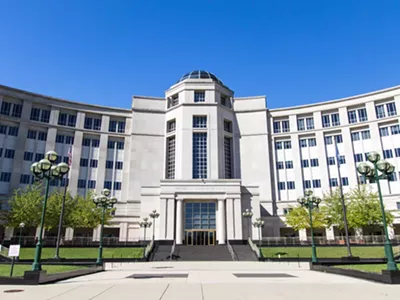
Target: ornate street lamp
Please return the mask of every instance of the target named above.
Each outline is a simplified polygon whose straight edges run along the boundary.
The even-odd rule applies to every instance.
[[[318,197],[313,196],[313,192],[309,190],[305,192],[305,197],[302,197],[298,198],[297,202],[303,207],[307,208],[309,213],[310,223],[310,227],[312,243],[312,262],[315,263],[317,262],[317,258],[315,242],[313,226],[313,222],[312,213],[313,209],[314,209],[318,208],[320,203],[321,203],[321,199]]]
[[[377,184],[378,192],[380,203],[382,218],[383,227],[385,235],[385,241],[384,246],[387,259],[387,270],[394,271],[398,270],[397,265],[394,258],[392,246],[388,233],[386,217],[381,190],[380,184],[380,180],[387,179],[393,173],[395,169],[393,165],[386,161],[380,159],[380,154],[374,151],[368,154],[367,159],[373,164],[372,168],[368,163],[362,163],[357,166],[357,171],[366,178],[374,180]],[[380,174],[377,172],[380,171]]]
[[[102,265],[102,261],[103,239],[104,221],[105,213],[106,209],[109,209],[114,207],[114,206],[117,202],[117,198],[113,197],[110,197],[111,192],[107,189],[103,189],[102,193],[101,191],[101,196],[97,196],[93,197],[93,201],[96,206],[102,209],[102,219],[101,224],[100,239],[100,243],[98,251],[98,257],[96,261],[96,265]]]
[[[146,216],[141,223],[140,221],[140,227],[144,228],[144,243],[146,240],[146,229],[151,227],[152,223],[153,222],[148,221],[148,219]]]
[[[56,164],[57,159],[59,155],[54,151],[48,151],[43,159],[38,162],[32,163],[30,170],[33,174],[37,180],[45,179],[46,181],[45,195],[43,203],[42,213],[38,241],[36,246],[36,250],[33,264],[32,265],[32,271],[41,271],[41,262],[42,240],[46,209],[49,191],[49,184],[50,180],[55,179],[60,179],[69,172],[69,166],[63,162]]]
[[[259,245],[261,248],[261,239],[262,235],[261,231],[264,226],[264,222],[261,218],[257,218],[255,222],[253,224],[254,227],[258,228],[259,241]]]
[[[248,209],[246,209],[242,214],[242,215],[246,220],[247,218],[248,226],[248,238],[251,239],[251,219],[253,215],[252,211]]]
[[[161,215],[155,210],[153,210],[152,213],[149,214],[149,215],[153,220],[153,242],[155,239],[155,220]]]
[[[19,233],[18,246],[19,244],[21,248],[22,234],[23,228],[25,227],[25,223],[21,222],[19,225]],[[17,257],[17,260],[19,260],[19,257]]]

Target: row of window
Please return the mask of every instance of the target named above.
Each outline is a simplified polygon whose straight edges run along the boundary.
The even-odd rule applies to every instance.
[[[56,137],[56,143],[64,143],[70,145],[72,145],[74,142],[74,136],[65,135],[57,134]]]
[[[364,131],[355,132],[351,132],[351,140],[353,141],[357,141],[361,139],[364,140],[370,139],[371,138],[370,131],[368,130],[362,130]]]
[[[77,186],[78,188],[82,188],[95,189],[96,187],[96,181],[94,180],[92,180],[78,179],[78,183]],[[117,190],[121,190],[122,186],[122,183],[118,181],[116,181],[113,183],[110,181],[104,181],[104,188]]]
[[[81,158],[80,161],[80,166],[82,167],[86,167],[90,166],[92,168],[97,168],[98,166],[98,160],[96,159]],[[106,163],[106,169],[113,169],[114,165],[114,163],[113,161],[107,160]],[[121,161],[116,161],[115,164],[115,169],[123,169],[123,162]]]
[[[199,91],[194,91],[194,102],[205,102],[205,91],[203,91],[197,90]],[[168,105],[167,103],[168,108],[174,107],[175,106],[179,104],[179,95],[177,94],[168,99]],[[230,100],[228,96],[222,95],[220,97],[220,104],[226,107],[231,108],[232,105]]]
[[[99,118],[85,117],[84,126],[85,129],[87,129],[99,131],[101,130],[101,126],[102,122],[101,118]]]
[[[305,189],[316,188],[320,188],[321,186],[321,180],[319,179],[316,179],[312,180],[304,180],[303,183],[303,188]],[[278,182],[278,190],[294,190],[295,188],[295,182],[293,181],[289,181],[287,182]]]
[[[125,133],[125,125],[126,125],[125,121],[121,121],[111,120],[109,122],[109,132]]]
[[[32,107],[30,116],[30,120],[35,121],[46,123],[49,123],[50,119],[50,110],[43,109]]]
[[[338,187],[339,185],[339,183],[338,178],[331,178],[330,177],[329,182],[330,187]],[[349,184],[349,182],[348,177],[342,177],[341,180],[342,186],[348,186]]]
[[[47,132],[38,131],[34,130],[28,130],[27,137],[27,139],[37,139],[42,141],[46,141],[47,139]]]
[[[11,136],[18,136],[19,128],[18,126],[9,126],[0,124],[0,134],[4,134],[5,135],[7,134]]]
[[[13,159],[14,159],[15,154],[15,150],[13,149],[6,149],[0,148],[0,157],[2,157],[3,153],[4,150],[4,158]]]
[[[59,115],[58,121],[58,125],[72,127],[76,127],[77,116],[73,114],[61,113]]]
[[[193,118],[192,122],[193,128],[207,128],[207,116],[193,116]],[[167,133],[174,132],[176,129],[176,121],[174,118],[173,120],[169,120],[167,123]],[[224,131],[231,133],[232,133],[232,122],[228,120],[224,120]]]
[[[13,103],[5,101],[2,101],[2,103],[0,109],[0,114],[2,115],[9,116],[17,118],[20,118],[22,113],[22,104]]]
[[[381,137],[385,136],[394,135],[400,134],[400,126],[399,124],[395,124],[397,125],[394,125],[386,127],[381,127],[379,128],[379,132]],[[390,132],[389,130],[390,127]]]
[[[99,147],[100,141],[99,139],[84,138],[82,141],[82,146],[97,148]],[[122,141],[108,141],[107,146],[108,149],[115,149],[115,148],[120,150],[124,149],[124,142]]]

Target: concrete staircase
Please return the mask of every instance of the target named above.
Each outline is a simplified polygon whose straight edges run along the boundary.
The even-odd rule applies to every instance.
[[[170,242],[162,243],[162,244],[158,242],[155,242],[154,248],[149,258],[149,261],[168,261],[171,252],[172,244],[174,243]]]
[[[256,255],[248,244],[236,244],[232,245],[233,250],[235,253],[238,261],[258,261],[258,259]]]
[[[176,245],[174,255],[176,255],[176,260],[181,261],[232,261],[232,258],[226,245],[206,246],[196,246]]]

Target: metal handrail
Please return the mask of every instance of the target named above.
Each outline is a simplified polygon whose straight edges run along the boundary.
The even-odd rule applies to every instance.
[[[173,244],[171,248],[170,257],[170,261],[172,261],[172,258],[173,254],[175,251],[176,242],[174,238]]]
[[[262,257],[261,252],[261,251],[256,244],[255,245],[249,236],[248,241],[249,245],[258,258]]]
[[[238,259],[236,254],[233,249],[233,248],[230,243],[228,239],[227,242],[228,249],[231,255],[233,261],[237,261]]]
[[[149,255],[152,251],[154,246],[154,240],[151,240],[151,241],[146,247],[144,255],[144,258],[147,259]]]

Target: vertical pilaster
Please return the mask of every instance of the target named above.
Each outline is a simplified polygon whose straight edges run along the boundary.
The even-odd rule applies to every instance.
[[[159,230],[159,238],[160,240],[164,240],[167,239],[167,231],[168,227],[167,222],[167,199],[165,198],[160,198],[160,205]]]
[[[334,234],[334,230],[332,226],[330,227],[325,229],[326,233],[326,236],[327,240],[334,240],[335,238]]]
[[[173,240],[175,237],[174,233],[175,229],[175,199],[173,198],[169,198],[166,203],[166,223],[167,225],[165,231],[166,229],[166,239],[169,240]]]
[[[66,228],[65,231],[65,240],[69,240],[67,241],[73,240],[74,234],[74,229],[72,228]]]
[[[217,234],[218,244],[225,244],[226,242],[226,221],[225,216],[226,218],[225,207],[225,199],[218,199],[218,219],[219,219],[218,223]]]
[[[120,230],[119,231],[119,241],[121,242],[125,242],[127,241],[128,231],[128,223],[124,222],[126,223],[120,223],[119,226]]]
[[[234,221],[234,207],[233,198],[232,200],[231,198],[226,200],[226,223],[232,225],[227,227],[227,236],[228,240],[231,240],[235,238],[235,234],[236,228]]]
[[[299,231],[299,237],[300,241],[307,241],[307,233],[306,229],[302,229],[300,230]]]
[[[177,205],[176,222],[176,244],[181,245],[183,240],[183,199],[177,199],[176,201]]]
[[[237,198],[233,200],[234,212],[233,214],[234,218],[235,230],[235,234],[234,239],[240,240],[244,239],[243,232],[243,226],[242,222],[243,220],[242,215],[241,198]]]

